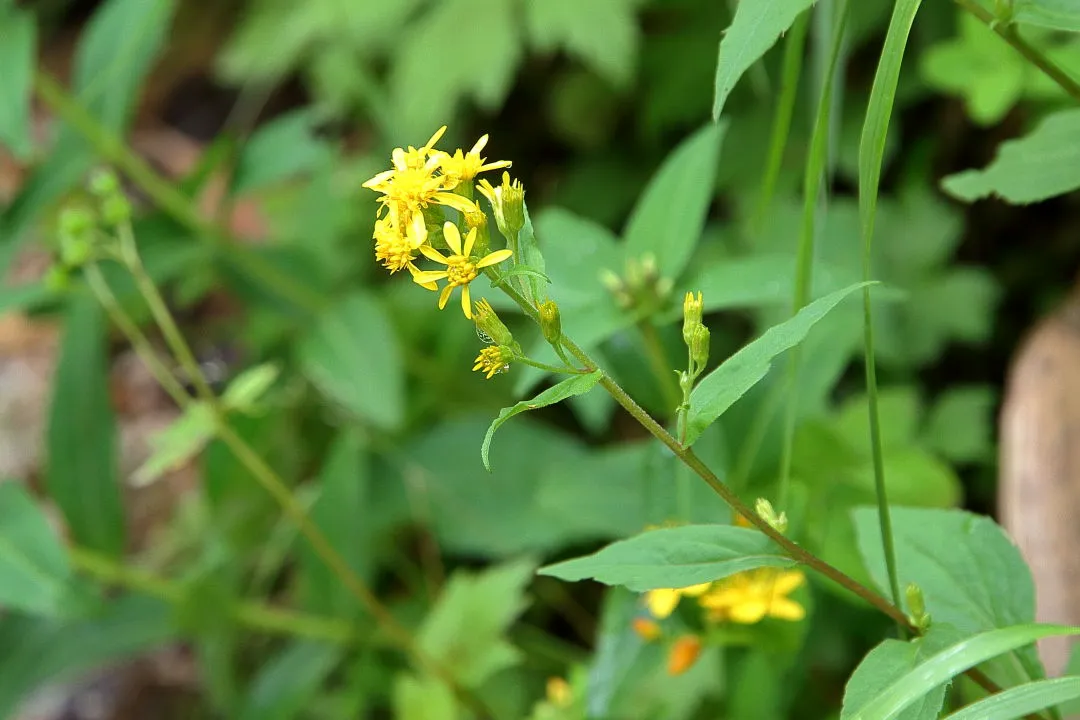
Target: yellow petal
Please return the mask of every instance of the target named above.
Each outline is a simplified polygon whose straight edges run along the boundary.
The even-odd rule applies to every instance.
[[[750,599],[745,602],[733,606],[729,608],[728,617],[734,622],[745,624],[753,624],[758,622],[764,618],[768,609],[765,602],[759,599]]]
[[[467,319],[472,319],[471,306],[470,289],[468,285],[466,285],[462,288],[461,301],[462,309],[464,314]]]
[[[513,252],[508,249],[503,249],[491,253],[476,263],[476,268],[481,268],[497,264],[511,257]]]
[[[647,592],[645,598],[645,603],[650,612],[655,618],[662,619],[670,616],[678,604],[680,597],[678,590],[672,589],[656,589]]]
[[[466,257],[470,255],[477,236],[477,228],[473,227],[468,232],[465,239],[463,251],[460,253]]]
[[[681,589],[680,593],[687,596],[696,597],[702,595],[709,590],[712,585],[711,581],[687,587]]]
[[[434,192],[432,200],[438,204],[453,208],[464,214],[465,213],[478,210],[477,206],[471,201],[463,196],[448,192]]]
[[[429,245],[422,245],[419,249],[422,254],[434,261],[445,265],[449,265],[449,260],[438,251]]]
[[[432,283],[432,284],[439,280],[444,279],[449,275],[446,271],[418,271],[413,276],[414,281],[418,284],[425,285]]]
[[[787,598],[775,598],[772,602],[769,612],[770,616],[780,619],[792,621],[799,621],[805,618],[806,613],[805,608],[798,603]]]
[[[460,233],[457,227],[454,223],[448,221],[444,223],[444,237],[451,250],[457,255],[463,255],[462,250]]]
[[[440,295],[439,300],[438,306],[440,310],[445,308],[450,296],[453,289],[453,285],[446,285],[443,289]]]
[[[431,137],[424,147],[425,149],[430,151],[433,146],[434,146],[447,130],[447,126],[444,125],[437,130]]]
[[[777,595],[787,595],[805,583],[805,574],[799,570],[791,570],[777,573],[773,587],[773,592]]]
[[[485,134],[479,138],[470,151],[470,154],[479,154],[483,149],[486,145],[489,139],[489,134]]]
[[[367,181],[363,183],[363,187],[368,188],[373,188],[384,183],[388,180],[393,177],[396,171],[394,170],[388,170],[379,173]]]
[[[491,184],[487,179],[481,179],[476,185],[476,190],[484,196],[493,207],[497,204],[497,200],[494,187]]]
[[[507,160],[502,160],[482,165],[478,172],[482,172],[504,168],[508,168],[512,166],[512,162]]]
[[[702,606],[708,608],[720,609],[732,606],[741,602],[745,596],[744,592],[720,586],[699,598],[698,603]]]

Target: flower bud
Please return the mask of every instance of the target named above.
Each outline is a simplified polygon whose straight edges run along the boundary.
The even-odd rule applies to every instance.
[[[65,291],[71,287],[70,276],[68,269],[63,266],[58,264],[53,264],[48,270],[44,279],[44,283],[47,289],[57,293]]]
[[[698,292],[696,299],[692,292],[687,292],[684,299],[683,308],[683,337],[684,341],[687,346],[691,345],[694,328],[702,324],[703,308],[703,297],[701,292]]]
[[[784,534],[788,527],[788,520],[785,512],[777,513],[770,501],[764,498],[758,498],[755,504],[755,511],[759,517],[763,519],[767,524],[778,532]]]
[[[667,670],[669,675],[676,676],[685,672],[693,666],[701,653],[702,647],[701,639],[695,635],[685,635],[675,641],[669,654]]]
[[[520,354],[517,344],[492,346],[483,348],[474,362],[473,371],[479,371],[485,374],[486,379],[490,379],[495,375],[507,371],[511,362],[517,358]]]
[[[132,211],[131,205],[128,199],[121,194],[115,194],[104,199],[101,211],[103,221],[107,226],[114,227],[122,225],[131,219]]]
[[[65,234],[62,234],[60,238],[60,258],[62,263],[69,268],[76,268],[81,266],[87,262],[91,257],[92,253],[92,246],[88,238]]]
[[[472,254],[475,256],[482,257],[486,256],[490,247],[490,235],[487,215],[476,206],[474,209],[464,213],[463,216],[467,231],[475,228],[477,231],[476,238],[474,242]]]
[[[710,346],[710,331],[703,325],[699,324],[694,330],[689,347],[694,366],[692,374],[697,375],[703,370],[708,361]]]
[[[909,617],[912,624],[921,631],[925,630],[930,626],[931,620],[930,614],[926,611],[924,595],[920,587],[914,583],[909,583],[906,588],[905,592],[908,608],[910,612]]]
[[[561,320],[560,311],[557,304],[554,301],[548,300],[539,306],[539,311],[540,323],[543,335],[546,341],[552,345],[556,344],[560,341],[562,336],[561,329]]]
[[[92,194],[99,198],[104,199],[115,195],[120,192],[120,183],[115,173],[111,169],[103,168],[94,172],[89,179],[87,187]]]
[[[510,331],[501,320],[485,298],[474,303],[473,318],[477,331],[490,340],[491,344],[502,346],[510,346],[514,343],[514,339]]]
[[[477,185],[477,189],[489,202],[495,216],[496,223],[502,233],[510,242],[514,241],[525,223],[524,187],[519,180],[510,181],[509,172],[503,172],[502,183],[496,187],[492,186],[490,182],[485,179],[480,180]]]

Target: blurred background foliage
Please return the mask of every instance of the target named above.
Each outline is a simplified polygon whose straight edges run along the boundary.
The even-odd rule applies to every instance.
[[[825,582],[811,588],[812,623],[753,625],[675,679],[665,674],[663,652],[631,632],[637,596],[532,575],[539,563],[577,554],[655,523],[728,521],[727,508],[597,393],[509,422],[493,444],[491,474],[481,468],[479,444],[493,415],[547,380],[518,366],[490,381],[469,371],[480,344],[471,328],[411,283],[377,274],[370,249],[376,197],[359,185],[386,165],[391,147],[420,144],[443,123],[451,127],[441,147],[465,146],[489,132],[488,157],[514,160],[513,175],[522,179],[568,328],[577,327],[629,393],[660,418],[673,414],[646,344],[654,334],[670,367],[680,367],[679,300],[685,290],[703,290],[717,359],[789,314],[809,131],[832,40],[826,0],[813,15],[792,125],[771,205],[759,208],[785,41],[747,72],[725,105],[720,159],[691,180],[714,181],[694,253],[644,314],[621,309],[600,274],[628,272],[620,237],[631,210],[668,153],[709,120],[718,42],[736,3],[711,0],[256,0],[224,2],[141,0],[0,2],[0,140],[11,152],[0,231],[0,257],[13,281],[0,292],[0,308],[46,325],[63,320],[39,459],[3,471],[57,511],[74,551],[68,559],[44,525],[26,530],[58,577],[47,612],[12,604],[0,622],[0,716],[9,716],[40,685],[171,648],[197,670],[194,681],[156,682],[160,717],[437,719],[461,717],[447,689],[411,672],[233,456],[192,421],[158,441],[158,467],[134,473],[151,451],[118,444],[146,419],[147,387],[118,400],[116,374],[126,351],[78,281],[65,294],[36,279],[33,253],[54,250],[57,209],[80,198],[86,172],[105,161],[131,181],[140,251],[205,364],[225,384],[251,367],[279,369],[233,426],[290,483],[316,523],[434,657],[443,659],[503,717],[573,718],[586,710],[543,699],[550,676],[589,690],[589,718],[836,718],[844,680],[887,624]],[[996,471],[992,428],[1006,363],[1026,327],[1067,292],[1080,246],[1075,193],[1034,206],[960,205],[939,191],[942,176],[989,163],[999,142],[1030,130],[1066,97],[981,24],[944,2],[927,4],[918,15],[900,84],[877,222],[873,275],[885,283],[877,313],[886,466],[896,504],[991,511]],[[804,347],[793,463],[792,530],[810,549],[863,580],[850,510],[874,500],[862,386],[860,309],[851,303],[822,320]],[[815,296],[860,279],[856,144],[892,2],[851,2],[834,103],[828,201],[819,217]],[[701,438],[698,452],[747,499],[770,494],[780,461],[784,375],[782,363]],[[1028,37],[1061,65],[1080,74],[1079,36],[1039,30]],[[268,605],[320,616],[328,625],[305,635],[291,616],[278,628],[250,620]],[[148,316],[130,280],[117,271],[108,281],[135,318]],[[196,149],[184,163],[159,159],[168,130]],[[0,486],[0,510],[24,501],[12,482]],[[159,498],[147,517],[132,517],[153,490]],[[526,349],[541,340],[515,321]],[[124,136],[140,156],[115,145]]]

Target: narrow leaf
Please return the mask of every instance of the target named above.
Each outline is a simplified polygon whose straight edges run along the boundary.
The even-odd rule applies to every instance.
[[[1080,635],[1080,627],[1055,625],[1042,625],[1030,624],[992,630],[963,640],[938,653],[899,678],[859,711],[851,715],[851,720],[893,720],[906,708],[923,697],[930,691],[968,669],[997,656],[1033,643],[1042,638],[1066,635]]]
[[[151,439],[152,454],[136,471],[132,479],[134,486],[144,486],[153,482],[165,474],[182,466],[201,452],[215,434],[216,421],[214,412],[205,402],[193,402],[172,424]]]
[[[102,311],[91,295],[81,294],[73,298],[65,321],[65,332],[54,380],[54,392],[50,409],[47,443],[49,461],[46,476],[46,485],[51,496],[63,512],[74,542],[113,556],[119,556],[125,544],[125,522],[118,477],[115,420],[108,392],[108,360],[106,352],[106,325]]]
[[[249,413],[255,411],[257,403],[279,376],[281,370],[280,366],[274,363],[265,363],[247,369],[231,381],[222,396],[221,400],[224,407],[228,409]]]
[[[1073,141],[1080,133],[1080,108],[1058,112],[1048,116],[1029,134],[1021,138],[1002,143],[993,162],[982,170],[969,170],[943,178],[942,186],[950,195],[969,202],[995,194],[1010,203],[1019,204],[1036,202],[1080,188],[1080,146]]]
[[[0,85],[0,146],[6,146],[17,159],[26,160],[33,151],[30,105],[33,77],[37,51],[37,30],[33,15],[27,10],[13,5],[0,8],[0,36],[3,40],[0,44],[0,67],[4,68],[4,80]]]
[[[1013,17],[1016,22],[1043,26],[1062,31],[1080,32],[1080,6],[1073,0],[1016,0]]]
[[[616,542],[590,555],[550,565],[540,569],[539,573],[570,581],[591,578],[609,585],[621,585],[638,592],[661,588],[679,588],[719,579],[736,573],[761,567],[789,568],[795,564],[772,540],[758,531],[727,525],[691,525],[649,531],[626,540]]]
[[[50,615],[59,613],[66,591],[70,570],[64,550],[41,510],[18,482],[0,480],[0,606],[33,613]]]
[[[693,443],[708,426],[718,418],[735,402],[766,375],[775,357],[803,341],[812,327],[853,291],[863,287],[866,283],[859,283],[822,297],[806,306],[788,320],[767,330],[761,337],[744,347],[707,375],[693,391],[687,429],[687,443]]]
[[[484,439],[481,450],[481,455],[485,468],[490,471],[489,453],[491,441],[496,430],[509,419],[523,412],[555,404],[570,397],[583,394],[590,390],[599,382],[603,375],[602,371],[598,369],[590,373],[581,375],[576,375],[560,382],[544,391],[531,400],[521,401],[509,408],[503,408],[498,416],[491,424]]]
[[[255,678],[238,714],[239,720],[286,720],[303,715],[306,707],[316,696],[322,684],[341,658],[343,650],[339,647],[307,641],[296,641],[276,656],[267,661]]]
[[[1080,677],[1063,677],[1054,679],[1036,681],[1007,689],[983,699],[947,716],[947,720],[1014,720],[1046,708],[1075,699],[1080,697]]]
[[[712,114],[714,121],[718,119],[730,93],[739,79],[748,68],[770,49],[777,40],[793,23],[797,16],[812,4],[815,0],[756,0],[738,3],[732,24],[725,33],[720,45],[715,81],[715,94]]]
[[[646,255],[654,256],[662,275],[673,279],[683,271],[701,235],[712,198],[720,145],[727,126],[723,123],[708,125],[681,143],[669,156],[657,172],[636,204],[625,231],[625,251],[628,258],[639,259]]]

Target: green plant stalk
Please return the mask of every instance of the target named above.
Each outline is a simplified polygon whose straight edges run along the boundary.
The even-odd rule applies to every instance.
[[[156,206],[195,234],[200,240],[211,243],[214,250],[263,287],[271,289],[298,306],[310,312],[315,312],[329,304],[329,299],[283,272],[255,253],[233,244],[222,230],[203,218],[193,203],[169,181],[161,177],[120,139],[106,129],[69,94],[52,76],[39,70],[35,76],[34,87],[36,94],[49,109],[83,136],[102,159],[114,165],[150,198]]]
[[[797,17],[786,36],[783,58],[780,93],[773,119],[767,160],[758,199],[750,227],[755,238],[762,230],[765,218],[773,199],[793,118],[809,22],[809,10]]]
[[[665,354],[662,343],[656,328],[649,319],[645,318],[638,322],[637,326],[642,338],[650,368],[660,388],[666,407],[674,410],[679,406],[681,393],[674,373]]]
[[[515,362],[531,366],[541,370],[555,374],[582,374],[581,370],[569,366],[569,365],[561,367],[541,362],[525,357],[520,357],[513,360]]]
[[[358,638],[352,625],[344,620],[314,616],[248,601],[239,601],[228,606],[228,613],[236,622],[252,629],[275,634],[321,640],[344,645],[354,644]],[[155,597],[174,605],[182,603],[186,596],[183,586],[145,571],[118,564],[110,558],[80,547],[69,546],[68,557],[75,568],[105,583],[122,586],[130,590]]]
[[[1001,21],[990,12],[973,0],[954,0],[957,4],[978,19],[1009,44],[1023,57],[1057,84],[1075,100],[1080,101],[1080,83],[1066,71],[1021,37],[1013,24]]]

